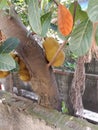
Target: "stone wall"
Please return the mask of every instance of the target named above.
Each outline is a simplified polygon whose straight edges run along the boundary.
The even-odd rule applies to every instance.
[[[95,112],[98,112],[98,76],[97,78],[98,70],[98,65],[97,67],[98,62],[97,64],[98,61],[94,60],[89,64],[86,64],[86,73],[89,75],[86,75],[85,87],[85,91],[83,97],[83,102],[84,108]],[[58,88],[60,93],[61,99],[66,102],[67,105],[69,105],[68,98],[69,100],[69,96],[68,94],[70,93],[68,93],[71,86],[71,83],[73,78],[73,74],[71,73],[65,73],[67,72],[63,73],[65,72],[60,73],[56,72],[58,73],[55,72],[55,76],[58,84]]]

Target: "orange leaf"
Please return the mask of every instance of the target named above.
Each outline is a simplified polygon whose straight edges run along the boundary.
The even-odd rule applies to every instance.
[[[63,5],[59,4],[58,7],[58,25],[59,31],[60,31],[62,35],[66,36],[71,33],[73,25],[73,19],[72,15],[68,9]]]

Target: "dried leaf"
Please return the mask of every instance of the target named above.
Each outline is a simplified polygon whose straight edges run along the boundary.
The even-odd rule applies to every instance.
[[[59,4],[58,7],[58,25],[59,31],[60,31],[62,35],[67,36],[65,35],[69,35],[72,30],[73,24],[73,19],[72,15],[68,9],[63,5]]]

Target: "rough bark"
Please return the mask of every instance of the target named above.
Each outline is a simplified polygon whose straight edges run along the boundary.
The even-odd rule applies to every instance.
[[[57,86],[54,75],[53,76],[52,68],[47,68],[47,62],[45,59],[44,54],[42,49],[37,43],[31,35],[28,38],[27,36],[28,32],[26,29],[26,28],[17,17],[17,15],[10,17],[4,13],[5,12],[0,11],[0,28],[6,36],[7,37],[17,37],[21,42],[17,49],[17,51],[25,63],[30,73],[31,77],[31,81],[33,90],[38,94],[40,95],[40,104],[45,106],[48,107],[52,107],[58,109],[59,109],[60,105],[59,93],[58,92]]]
[[[98,126],[93,124],[88,123],[87,121],[82,119],[73,117],[71,116],[65,115],[52,109],[48,109],[40,106],[37,104],[32,102],[32,101],[24,99],[18,99],[7,93],[0,92],[0,101],[1,101],[3,97],[3,100],[1,104],[0,102],[0,130],[98,130]]]
[[[85,88],[85,69],[84,65],[85,61],[85,57],[83,56],[79,58],[78,57],[77,65],[74,75],[72,82],[72,83],[69,94],[70,94],[70,98],[73,108],[74,114],[78,113],[78,114],[82,116],[83,106],[82,100],[82,96],[84,92]]]

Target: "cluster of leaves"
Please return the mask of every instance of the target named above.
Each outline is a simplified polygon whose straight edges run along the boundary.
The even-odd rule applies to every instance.
[[[69,40],[69,49],[75,54],[79,56],[85,55],[89,50],[92,44],[93,25],[95,23],[98,21],[98,10],[97,12],[98,3],[96,0],[92,1],[92,0],[77,0],[74,2],[70,2],[69,9],[73,16],[74,22],[73,30],[70,31],[72,31],[70,36],[68,32]],[[41,14],[43,14],[41,10],[48,5],[50,1],[48,0],[42,0],[41,3],[42,6],[42,2],[44,1],[44,2],[43,6],[40,7],[44,7],[42,8],[40,8],[38,1],[39,0],[29,0],[28,7],[28,15],[30,24],[34,32],[43,37],[45,37],[47,34],[48,29],[52,26],[53,28],[51,29],[55,28],[55,31],[58,31],[59,26],[62,26],[59,28],[63,28],[63,29],[59,30],[62,35],[62,30],[64,30],[66,32],[68,25],[68,28],[72,28],[72,24],[69,19],[67,22],[67,20],[70,16],[67,11],[67,14],[69,15],[63,14],[66,13],[66,12],[61,8],[65,6],[59,7],[60,6],[56,7],[52,2],[52,6],[49,6],[52,8],[47,8],[49,9],[45,12],[44,10],[44,15]],[[53,13],[51,12],[55,12],[58,10],[53,10],[57,8],[59,10],[60,10],[60,13],[54,13],[56,14],[56,18],[61,12],[60,18],[60,23],[52,24],[51,21],[53,17],[52,16],[54,15],[50,15]],[[62,37],[66,38],[67,36],[65,35]],[[94,37],[97,37],[97,32],[96,30],[96,36]],[[85,8],[83,8],[84,6],[82,5],[85,5]],[[63,26],[66,25],[65,27]],[[63,21],[64,20],[66,21]]]
[[[1,0],[0,3],[0,9],[2,9],[8,7],[8,5],[7,0]]]
[[[26,0],[11,0],[12,4],[16,5],[15,6],[15,8],[17,12],[25,26],[27,26],[28,28],[29,24],[29,23],[27,11],[27,6],[26,2],[27,4]]]
[[[92,0],[87,1],[89,0],[78,0],[79,2],[76,7],[75,19],[75,23],[74,28],[71,35],[69,42],[69,47],[71,51],[75,54],[79,56],[83,56],[84,55],[88,52],[92,45],[93,33],[94,29],[93,31],[93,24],[97,22],[98,20],[98,13],[97,9],[98,5],[97,6],[98,2],[96,0],[92,1]],[[73,2],[70,7],[71,14],[72,12],[73,14],[73,9],[75,5]],[[96,38],[97,36],[97,30],[95,36]],[[97,44],[97,41],[96,42]]]
[[[40,7],[39,8],[39,4],[38,0],[29,0],[28,5],[28,16],[30,24],[34,32],[43,37],[45,37],[47,33],[48,29],[50,25],[52,14],[52,7],[50,3],[51,3],[51,0],[44,1],[44,0],[41,1]],[[48,2],[48,6],[47,4]]]
[[[89,49],[91,46],[92,42],[93,24],[97,22],[98,22],[98,12],[97,10],[98,6],[98,2],[95,0],[94,1],[90,0],[75,0],[75,2],[72,0],[59,0],[58,2],[58,6],[59,4],[59,3],[63,3],[64,6],[60,7],[61,5],[57,7],[54,1],[54,0],[12,0],[10,1],[15,4],[17,8],[18,13],[21,14],[22,21],[27,25],[30,23],[30,25],[32,29],[34,32],[42,37],[46,37],[48,33],[49,29],[51,29],[56,32],[57,32],[56,35],[57,35],[63,40],[64,40],[68,37],[64,35],[62,35],[62,30],[66,31],[68,25],[68,28],[71,28],[72,24],[69,23],[71,23],[70,20],[66,21],[69,17],[68,16],[70,16],[67,11],[68,17],[67,15],[66,17],[65,11],[63,11],[62,7],[64,8],[68,7],[69,12],[73,15],[74,23],[73,29],[70,35],[69,46],[70,50],[75,54],[79,56],[85,55],[89,50]],[[8,0],[1,0],[0,5],[0,10],[3,6],[4,8],[7,4]],[[57,18],[59,14],[61,14],[59,20],[62,23],[52,22],[53,19]],[[95,39],[96,37],[96,41],[98,44],[98,27],[96,30],[96,34]],[[59,13],[56,11],[60,10]],[[57,29],[61,27],[62,29]],[[65,29],[64,27],[65,25]]]
[[[16,8],[18,12],[21,16],[22,20],[25,24],[27,27],[30,23],[31,29],[32,27],[33,32],[41,36],[42,37],[46,37],[48,33],[49,30],[54,30],[50,32],[57,32],[54,34],[58,35],[59,38],[63,40],[63,41],[67,39],[69,43],[68,46],[71,52],[78,56],[82,56],[86,54],[88,52],[92,45],[92,39],[93,29],[93,25],[98,22],[98,10],[97,12],[98,5],[98,1],[94,0],[74,0],[76,1],[70,0],[58,0],[57,4],[54,0],[11,0],[11,2],[18,8]],[[8,0],[1,0],[0,3],[0,9],[1,9],[7,5],[8,5]],[[96,42],[98,45],[98,27],[96,27],[96,31],[95,36]],[[72,22],[72,17],[70,16],[73,16],[73,20]],[[68,33],[66,34],[64,33],[68,31]],[[70,29],[69,31],[67,30]],[[67,16],[66,14],[67,12]],[[54,21],[55,19],[55,23]]]

